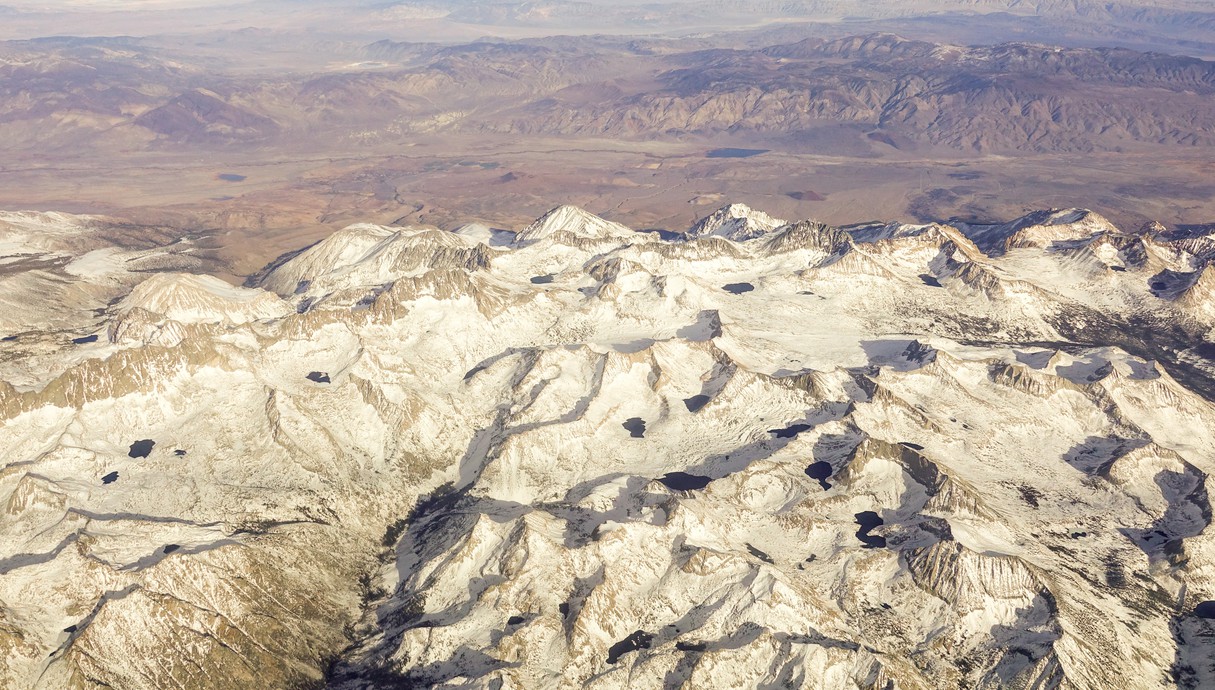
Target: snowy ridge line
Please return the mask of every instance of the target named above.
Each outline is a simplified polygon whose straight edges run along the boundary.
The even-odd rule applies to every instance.
[[[44,246],[57,263],[8,277],[12,303],[54,301],[54,313],[23,312],[0,361],[0,686],[48,689],[200,687],[705,688],[1201,687],[1215,682],[1215,559],[1207,481],[1215,462],[1215,314],[1210,306],[1212,237],[1151,226],[1125,233],[1091,210],[1044,211],[1001,225],[790,223],[732,204],[670,241],[565,205],[515,233],[468,225],[459,232],[356,224],[272,265],[239,289],[173,263],[147,276],[115,266],[167,261],[162,249],[131,252],[89,244]],[[46,222],[74,239],[96,221],[21,215],[18,231]],[[64,271],[82,250],[95,270]]]

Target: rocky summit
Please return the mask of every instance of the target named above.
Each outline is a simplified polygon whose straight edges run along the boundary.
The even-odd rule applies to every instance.
[[[6,260],[0,282],[0,687],[48,690],[203,688],[812,688],[869,690],[967,688],[1195,688],[1215,685],[1215,557],[1207,479],[1215,467],[1215,235],[1201,228],[1119,228],[1087,209],[1044,210],[1004,224],[789,223],[731,204],[684,233],[639,232],[565,205],[515,233],[478,226],[466,231],[356,224],[274,262],[241,288],[210,277],[190,242],[134,249],[101,244],[106,217],[26,213],[0,215]]]

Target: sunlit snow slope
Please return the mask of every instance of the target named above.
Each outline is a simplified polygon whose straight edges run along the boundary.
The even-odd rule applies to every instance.
[[[511,233],[354,225],[266,269],[257,285],[235,288],[165,261],[189,248],[122,254],[76,240],[97,220],[32,214],[0,216],[0,282],[5,288],[0,350],[0,688],[281,688],[809,688],[844,689],[1213,687],[1215,677],[1215,558],[1207,477],[1215,468],[1215,236],[1151,226],[1125,233],[1089,210],[1047,211],[996,226],[790,224],[732,204],[673,242],[561,206],[509,239]]]

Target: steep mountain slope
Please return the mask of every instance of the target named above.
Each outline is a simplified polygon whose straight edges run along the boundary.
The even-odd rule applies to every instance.
[[[476,240],[486,233],[354,225],[266,269],[258,284],[236,289],[173,268],[126,287],[99,315],[101,338],[69,344],[30,315],[0,387],[0,685],[36,688],[554,688],[791,687],[855,689],[1205,687],[1214,681],[1215,546],[1206,478],[1215,468],[1215,336],[1207,235],[1149,227],[1127,234],[1085,209],[1045,211],[1001,226],[784,223],[742,206],[726,206],[678,242],[631,230],[574,207],[559,207],[496,247]],[[91,286],[99,273],[55,274]]]

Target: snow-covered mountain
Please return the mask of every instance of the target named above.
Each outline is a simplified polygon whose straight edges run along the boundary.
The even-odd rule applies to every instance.
[[[1125,234],[1089,210],[1046,211],[998,226],[874,224],[840,229],[729,206],[673,242],[561,206],[502,243],[498,231],[353,226],[264,270],[260,285],[238,289],[169,262],[150,274],[105,268],[115,253],[76,240],[93,221],[66,216],[0,216],[6,303],[22,309],[0,331],[0,686],[18,688],[817,688],[834,689],[1211,687],[1215,682],[1215,550],[1206,478],[1215,468],[1215,315],[1211,236],[1156,226]],[[147,250],[114,266],[171,255]],[[60,229],[56,235],[27,231],[32,223]],[[25,308],[51,294],[54,309]]]
[[[786,221],[773,218],[764,212],[755,210],[743,204],[729,204],[697,222],[686,234],[687,238],[692,239],[708,236],[718,236],[737,241],[744,241],[758,237],[786,224]]]

